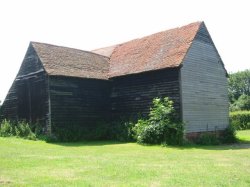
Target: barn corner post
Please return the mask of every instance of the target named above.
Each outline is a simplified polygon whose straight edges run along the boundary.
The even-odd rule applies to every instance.
[[[31,100],[31,96],[30,83],[28,78],[26,81],[26,84],[28,92],[28,109],[29,113],[28,111],[29,115],[28,118],[30,125],[32,122],[32,111]]]
[[[182,101],[183,103],[182,98],[182,74],[181,76],[182,72],[181,73],[182,64],[178,70],[178,74],[179,86],[179,101],[180,105],[179,103],[180,111],[179,109],[180,113],[180,116],[179,117],[182,123],[186,123],[183,121],[183,106]]]
[[[51,118],[51,104],[50,89],[50,79],[48,75],[47,76],[47,92],[48,96],[47,94],[48,98],[48,110],[46,124],[46,134],[48,135],[52,135],[52,131]]]

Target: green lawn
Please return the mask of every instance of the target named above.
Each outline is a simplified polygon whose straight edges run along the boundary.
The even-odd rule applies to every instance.
[[[241,142],[250,144],[250,130],[241,130],[243,131],[238,131],[237,134],[238,140],[239,138]]]
[[[237,136],[245,141],[240,144],[217,146],[193,146],[179,147],[143,146],[133,143],[97,142],[66,143],[54,144],[49,144],[42,141],[32,141],[14,138],[0,138],[0,186],[86,186],[185,186],[250,186],[250,130],[238,132]]]

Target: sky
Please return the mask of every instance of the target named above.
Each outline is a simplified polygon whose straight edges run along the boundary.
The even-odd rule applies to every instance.
[[[20,67],[30,41],[34,41],[87,50],[92,50],[98,48],[104,47],[138,38],[158,32],[181,26],[198,21],[204,21],[228,72],[235,72],[247,69],[250,69],[250,57],[249,53],[250,35],[250,16],[249,5],[250,1],[246,0],[157,0],[20,0],[0,0],[0,100],[3,102],[9,89],[11,86]]]

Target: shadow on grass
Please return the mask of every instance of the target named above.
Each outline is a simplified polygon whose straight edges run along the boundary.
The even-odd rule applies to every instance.
[[[73,147],[88,146],[99,146],[114,145],[125,144],[129,142],[110,141],[80,141],[78,142],[49,142],[49,144],[52,144],[62,146]]]
[[[213,145],[187,145],[178,147],[178,149],[184,150],[187,149],[196,149],[213,150],[235,150],[246,149],[250,149],[250,142],[248,141],[246,142],[239,142],[231,144],[227,144]]]
[[[250,140],[245,140],[241,139],[243,140],[239,140],[239,143],[250,144]]]
[[[214,150],[229,150],[246,149],[250,149],[250,141],[244,140],[240,140],[236,143],[230,144],[212,145],[200,145],[192,144],[180,146],[162,146],[162,148],[166,147],[167,148],[173,148],[182,150],[191,149],[195,149]],[[117,145],[132,143],[130,142],[109,141],[82,141],[80,142],[54,142],[49,144],[52,144],[61,146],[72,147],[91,146],[98,146]],[[143,146],[147,147],[158,146],[160,147],[160,145],[142,145],[138,144],[138,146]]]
[[[234,143],[225,144],[211,145],[207,145],[191,144],[187,144],[183,146],[177,147],[180,149],[197,149],[214,150],[229,150],[246,149],[250,149],[250,140],[242,140],[244,139],[237,138],[236,142]]]

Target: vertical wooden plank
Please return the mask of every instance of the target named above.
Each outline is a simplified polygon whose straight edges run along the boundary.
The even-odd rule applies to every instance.
[[[46,115],[48,119],[46,120],[47,134],[51,135],[52,134],[51,121],[51,104],[50,89],[50,79],[48,75],[47,78],[47,83],[46,87],[47,86],[48,102],[48,113]]]

